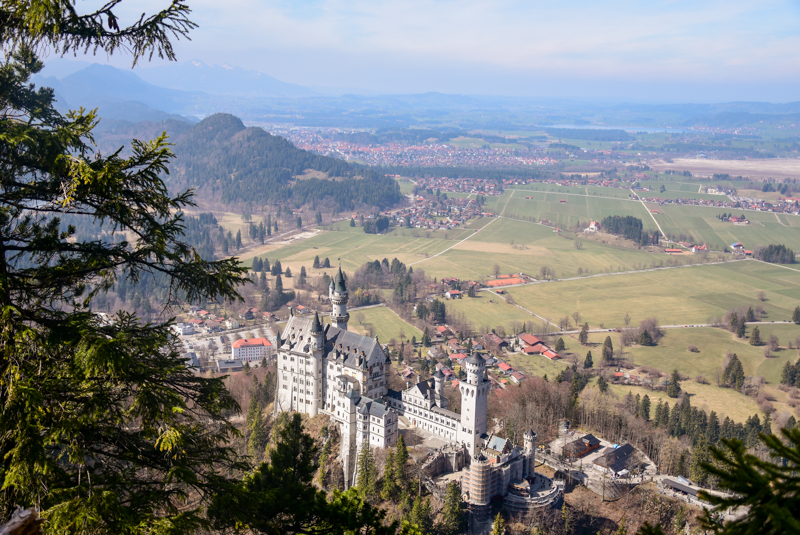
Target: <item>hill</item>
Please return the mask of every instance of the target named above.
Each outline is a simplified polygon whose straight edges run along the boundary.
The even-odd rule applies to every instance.
[[[398,184],[394,180],[367,168],[300,149],[284,138],[272,135],[260,128],[244,126],[241,120],[230,114],[215,114],[184,130],[176,136],[174,151],[177,155],[169,182],[174,187],[190,187],[210,191],[224,203],[252,203],[261,204],[279,201],[291,201],[297,206],[332,197],[341,210],[350,210],[361,204],[384,208],[398,203],[402,198]],[[328,179],[315,177],[295,179],[310,170],[325,174]]]

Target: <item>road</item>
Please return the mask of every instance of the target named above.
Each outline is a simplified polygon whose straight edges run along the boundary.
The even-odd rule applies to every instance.
[[[421,260],[407,264],[407,266],[412,266],[439,256],[443,254],[451,249],[472,238],[497,220],[497,218],[495,218],[479,230],[478,228],[473,234],[442,251],[436,254]]]

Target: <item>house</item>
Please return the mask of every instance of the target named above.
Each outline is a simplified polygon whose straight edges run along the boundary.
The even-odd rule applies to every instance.
[[[626,444],[622,446],[615,445],[605,449],[602,455],[597,458],[593,461],[594,467],[599,470],[607,472],[615,476],[626,475],[639,464],[636,451],[631,444]]]
[[[242,362],[238,360],[234,359],[230,360],[221,359],[216,361],[217,372],[221,373],[225,373],[238,372],[242,370],[243,366]]]
[[[210,320],[205,322],[206,331],[210,333],[214,332],[218,332],[220,331],[221,323],[217,321]]]
[[[198,313],[201,309],[200,307],[195,305],[191,305],[189,308],[189,314],[194,315]]]
[[[272,355],[272,345],[266,338],[252,338],[250,339],[243,339],[237,340],[231,345],[232,351],[232,358],[242,361],[251,362],[260,362],[270,360]]]
[[[310,309],[302,305],[297,305],[294,311],[296,314],[301,315],[309,314],[311,311]]]
[[[233,318],[229,318],[224,322],[226,329],[236,329],[240,327],[239,321],[237,319]]]
[[[265,311],[265,312],[262,313],[261,316],[264,321],[268,321],[274,318],[275,317],[273,313]]]
[[[549,359],[552,360],[560,359],[561,357],[554,351],[549,349],[545,351],[542,354]]]
[[[498,366],[504,373],[509,374],[515,371],[510,365],[504,362],[500,362],[499,361]]]
[[[463,353],[454,353],[449,356],[449,357],[452,361],[456,361],[460,362],[467,358],[467,355]]]
[[[571,442],[565,446],[563,452],[566,457],[571,458],[579,458],[587,454],[600,448],[601,444],[599,439],[590,434],[588,434]]]
[[[499,348],[503,348],[508,346],[507,342],[496,334],[494,333],[489,333],[484,336],[484,341],[489,344],[491,344]]]
[[[523,349],[524,354],[540,354],[549,349],[549,347],[539,338],[529,334],[522,333],[517,336],[518,342]]]
[[[513,383],[519,384],[525,380],[526,376],[516,370],[509,375]]]
[[[738,253],[744,253],[745,248],[743,244],[740,242],[735,242],[730,246],[733,252]]]
[[[479,341],[474,339],[471,340],[472,344],[472,349],[475,351],[483,351],[485,348],[483,344]]]
[[[458,299],[462,298],[462,294],[460,290],[450,290],[444,294],[449,299]]]
[[[171,329],[176,336],[184,336],[188,335],[195,334],[195,329],[194,324],[190,323],[177,323],[173,325],[172,324]]]
[[[239,311],[239,319],[246,320],[253,320],[259,312],[257,308],[247,308]]]
[[[208,311],[204,310],[200,310],[196,313],[201,317],[205,317],[209,316],[210,313]]]
[[[188,320],[188,324],[189,323],[195,326],[195,329],[203,324],[203,321],[199,319],[195,318],[191,318],[193,319]]]
[[[441,337],[446,335],[447,334],[449,330],[446,326],[440,326],[436,328],[436,335]]]
[[[593,232],[597,232],[600,228],[600,223],[596,221],[592,221],[589,226],[588,229]]]
[[[677,248],[667,248],[666,250],[665,248],[665,253],[670,254],[679,254],[683,253],[683,249]]]
[[[449,339],[446,344],[451,351],[454,352],[459,352],[463,349],[462,348],[457,339],[453,338],[454,339]]]
[[[567,200],[565,199],[560,199],[559,202],[563,204],[567,204]]]
[[[708,245],[704,244],[699,246],[696,245],[692,246],[691,251],[695,253],[700,252],[704,252],[708,250],[707,246]]]

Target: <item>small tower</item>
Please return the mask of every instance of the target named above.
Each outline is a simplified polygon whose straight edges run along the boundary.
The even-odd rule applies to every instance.
[[[444,383],[445,377],[441,369],[434,374],[435,392],[436,404],[441,408],[446,408],[447,401],[444,395]]]
[[[347,330],[347,324],[349,320],[349,315],[347,311],[348,295],[343,273],[342,274],[341,265],[335,278],[335,284],[332,280],[329,290],[329,295],[332,305],[331,320],[331,324],[336,327],[343,330]]]
[[[325,340],[323,329],[317,312],[315,312],[310,331],[311,334],[314,339],[314,350],[321,350],[324,348]]]
[[[530,429],[524,433],[524,454],[526,458],[525,468],[524,472],[526,477],[533,477],[535,472],[535,454],[537,434],[531,429]]]

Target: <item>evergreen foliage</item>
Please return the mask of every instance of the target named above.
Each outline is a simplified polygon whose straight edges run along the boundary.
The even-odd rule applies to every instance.
[[[579,335],[579,343],[585,346],[588,342],[588,334],[589,328],[588,323],[585,323],[582,327],[580,332]]]
[[[461,496],[461,490],[456,482],[452,481],[447,486],[442,515],[442,520],[438,528],[439,533],[443,535],[458,535],[464,532],[466,527],[465,510],[465,506]]]
[[[588,351],[585,358],[584,364],[584,368],[592,368],[593,366],[593,359],[591,351]]]
[[[765,247],[757,248],[754,253],[755,257],[766,262],[781,264],[791,264],[796,263],[796,260],[794,251],[781,244],[771,244]]]
[[[563,338],[560,337],[557,341],[554,348],[556,352],[564,351],[565,347],[565,342],[564,344]]]
[[[493,522],[492,528],[491,535],[506,535],[506,522],[499,511]]]
[[[750,339],[749,341],[750,345],[757,346],[762,345],[762,341],[760,337],[760,333],[759,329],[756,325],[751,332]]]
[[[670,379],[669,384],[667,388],[667,395],[672,398],[677,398],[681,392],[680,381],[680,377],[676,368],[672,373]]]
[[[356,489],[367,499],[371,499],[375,497],[377,493],[376,482],[376,468],[371,448],[365,440],[362,446],[358,459],[357,476]]]
[[[734,387],[737,390],[741,390],[745,379],[745,376],[742,364],[737,355],[733,353],[733,355],[728,363],[725,367],[721,376],[721,383]]]
[[[653,232],[649,233],[643,230],[643,225],[642,220],[631,216],[607,216],[601,221],[601,226],[606,232],[624,237],[644,246],[651,245],[658,245],[659,241],[659,236],[658,232]]]

